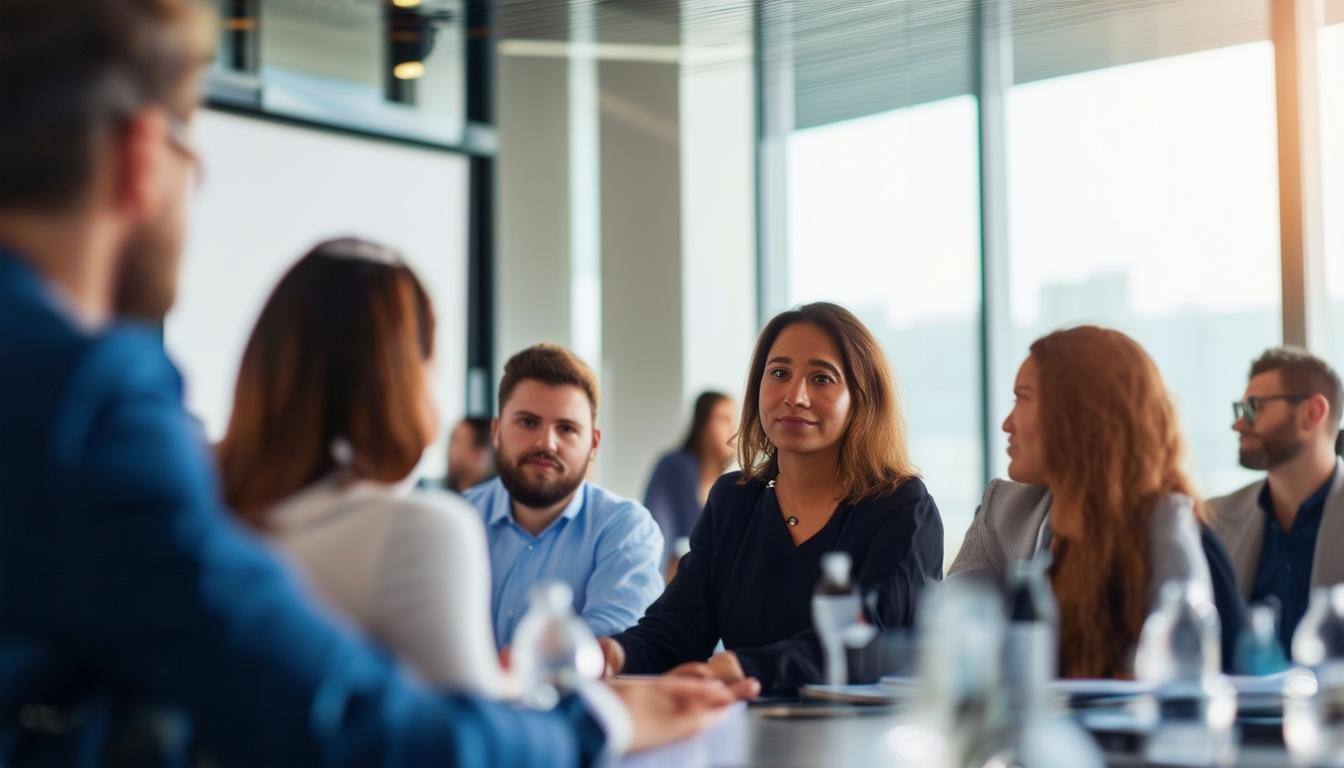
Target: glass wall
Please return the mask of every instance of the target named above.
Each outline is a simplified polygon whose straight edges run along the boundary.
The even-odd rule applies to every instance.
[[[977,100],[973,97],[975,3],[968,0],[917,0],[896,4],[841,4],[820,0],[792,3],[793,13],[762,29],[762,40],[789,41],[785,78],[792,105],[792,129],[783,140],[786,259],[765,265],[772,286],[762,311],[768,315],[797,303],[824,300],[842,304],[861,318],[883,345],[899,381],[914,459],[945,519],[947,562],[954,556],[983,489],[980,374],[980,262]]]
[[[963,96],[793,133],[788,145],[790,262],[788,266],[789,304],[820,300],[836,301],[855,312],[882,342],[900,381],[915,459],[944,516],[949,542],[956,542],[969,523],[981,491],[978,354],[979,258],[976,104],[972,97]]]
[[[1080,73],[1014,86],[1008,100],[1010,238],[1011,370],[1000,371],[999,381],[1010,387],[1017,366],[1035,337],[1080,322],[1111,326],[1130,334],[1150,352],[1177,401],[1198,487],[1210,496],[1233,490],[1253,476],[1238,467],[1228,404],[1242,393],[1250,361],[1264,348],[1281,342],[1281,324],[1273,60],[1272,44],[1262,41]],[[996,475],[1005,472],[1006,456],[996,449]]]
[[[948,563],[958,548],[987,477],[1005,474],[1001,423],[1011,399],[1011,381],[1032,340],[1054,329],[1090,322],[1116,327],[1135,337],[1154,357],[1176,399],[1190,451],[1189,469],[1204,495],[1224,494],[1255,477],[1237,466],[1229,404],[1242,393],[1249,363],[1262,349],[1282,342],[1275,79],[1267,0],[1165,0],[1161,2],[989,0],[846,5],[802,0],[761,32],[763,63],[788,62],[790,89],[763,91],[763,114],[778,115],[779,98],[790,98],[793,118],[782,165],[762,164],[767,197],[787,190],[785,246],[764,245],[766,314],[800,301],[828,298],[853,308],[880,336],[903,383],[915,454],[946,521]],[[1002,260],[990,274],[995,348],[986,350],[979,331],[983,311],[980,178],[985,173],[1005,173],[1003,189],[987,193],[1006,213]],[[1342,135],[1340,47],[1323,31],[1327,96],[1327,133]],[[1337,226],[1331,242],[1333,295],[1344,303],[1344,230]],[[1003,143],[981,141],[981,118],[995,138],[1002,127]],[[1336,313],[1338,349],[1344,349],[1344,311]],[[991,466],[980,466],[986,446]]]

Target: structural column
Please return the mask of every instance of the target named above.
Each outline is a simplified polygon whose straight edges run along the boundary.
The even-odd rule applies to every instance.
[[[1322,212],[1320,110],[1318,39],[1321,17],[1319,0],[1271,0],[1271,33],[1275,50],[1282,289],[1283,336],[1285,343],[1304,347],[1318,354],[1327,354],[1327,299]]]

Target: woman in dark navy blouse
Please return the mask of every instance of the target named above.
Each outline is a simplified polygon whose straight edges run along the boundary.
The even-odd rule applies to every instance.
[[[815,303],[779,314],[762,331],[755,349],[744,399],[738,442],[740,472],[725,475],[714,486],[674,580],[635,627],[602,642],[611,672],[688,674],[732,681],[755,676],[766,693],[784,694],[822,678],[821,652],[811,620],[811,596],[820,575],[820,557],[829,550],[849,553],[861,594],[877,596],[869,602],[867,620],[880,628],[910,625],[920,591],[942,574],[943,530],[937,507],[909,460],[905,428],[889,364],[875,338],[852,313],[834,304]],[[710,657],[720,639],[727,650]]]

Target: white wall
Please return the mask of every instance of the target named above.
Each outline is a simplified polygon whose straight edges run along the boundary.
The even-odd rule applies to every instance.
[[[254,322],[272,287],[286,269],[314,244],[330,237],[350,235],[376,240],[399,249],[427,287],[438,316],[436,397],[445,424],[462,415],[464,397],[466,321],[467,161],[463,156],[338,135],[206,110],[198,116],[195,131],[204,159],[204,181],[193,206],[178,302],[165,327],[166,346],[186,377],[188,407],[201,418],[211,438],[218,440],[226,426],[241,353]],[[441,440],[427,454],[421,469],[431,474],[442,474],[444,448]]]

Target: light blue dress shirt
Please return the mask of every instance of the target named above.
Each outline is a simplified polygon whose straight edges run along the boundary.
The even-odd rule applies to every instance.
[[[581,485],[571,502],[554,522],[535,537],[516,523],[512,516],[511,499],[498,477],[467,491],[465,497],[483,514],[490,553],[493,585],[492,608],[496,641],[500,648],[510,645],[516,628],[528,609],[530,588],[541,581],[558,581],[569,584],[574,594],[574,609],[598,637],[613,635],[634,625],[649,605],[663,592],[664,582],[661,567],[664,539],[647,508],[586,482]]]

